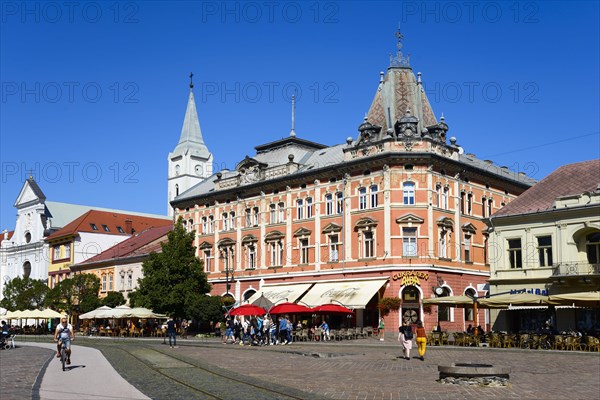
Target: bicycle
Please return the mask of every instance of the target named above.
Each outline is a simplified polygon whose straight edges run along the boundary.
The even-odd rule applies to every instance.
[[[66,346],[64,346],[63,340],[59,340],[60,345],[61,343],[60,357],[60,361],[62,366],[62,370],[65,371],[66,369],[65,364],[67,359],[66,350]]]

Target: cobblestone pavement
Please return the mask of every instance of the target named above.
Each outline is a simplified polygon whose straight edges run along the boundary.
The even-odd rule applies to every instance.
[[[31,399],[33,387],[38,379],[40,380],[46,364],[54,354],[54,351],[47,349],[35,347],[17,347],[19,348],[0,351],[0,399],[5,400],[14,400]]]
[[[96,339],[78,342],[99,348],[121,375],[149,397],[157,399],[176,398],[222,398],[229,399],[280,398],[288,396],[299,398],[362,399],[598,399],[600,391],[600,353],[533,350],[443,347],[428,347],[425,362],[413,357],[417,354],[414,348],[411,361],[398,358],[401,352],[396,341],[379,342],[373,339],[363,339],[338,343],[297,343],[286,346],[253,347],[221,344],[213,340],[178,340],[179,348],[172,349],[155,340],[132,340],[120,341]],[[454,362],[483,363],[511,367],[510,387],[479,387],[439,384],[437,365],[448,365]],[[214,396],[202,396],[194,387],[205,389]],[[285,395],[279,396],[268,390],[273,390]],[[267,388],[267,392],[260,392],[259,387]]]

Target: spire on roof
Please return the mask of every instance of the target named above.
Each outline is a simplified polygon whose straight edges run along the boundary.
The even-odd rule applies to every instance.
[[[190,81],[189,86],[190,90],[184,119],[179,141],[173,152],[171,155],[175,156],[189,153],[204,159],[208,159],[211,155],[204,142],[199,122],[193,91],[193,73],[189,74]]]
[[[410,55],[404,56],[401,50],[403,46],[402,41],[404,37],[400,30],[400,23],[398,23],[398,29],[395,35],[397,39],[397,51],[395,56],[390,55],[390,67],[401,67],[410,68]]]
[[[291,122],[292,122],[290,134],[289,136],[291,137],[295,137],[296,136],[295,127],[295,95],[292,95],[292,118]]]

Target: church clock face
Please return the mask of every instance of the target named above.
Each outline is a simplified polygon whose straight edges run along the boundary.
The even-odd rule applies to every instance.
[[[178,175],[180,174],[180,165],[176,165],[175,168],[175,174]]]

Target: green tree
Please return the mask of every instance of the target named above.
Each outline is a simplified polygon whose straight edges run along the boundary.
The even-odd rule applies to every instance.
[[[126,301],[122,293],[120,292],[111,291],[106,294],[108,295],[101,300],[101,304],[112,308],[122,305],[126,303]]]
[[[0,306],[10,311],[43,308],[45,299],[49,290],[45,280],[35,280],[28,277],[16,277],[6,284],[3,291],[3,298],[0,302]]]
[[[202,300],[210,290],[211,286],[208,282],[201,263],[195,255],[195,248],[193,244],[194,234],[183,230],[181,218],[175,225],[173,230],[168,234],[168,242],[161,244],[162,252],[158,253],[151,253],[142,265],[143,277],[138,282],[138,289],[134,296],[135,305],[150,308],[156,312],[168,314],[176,318],[198,318],[200,314],[199,310],[203,304]]]
[[[100,300],[98,297],[100,286],[100,280],[95,274],[78,274],[71,278],[65,279],[59,283],[52,289],[48,293],[47,302],[53,309],[64,311],[70,314],[77,308],[78,313],[88,312],[100,306]]]

